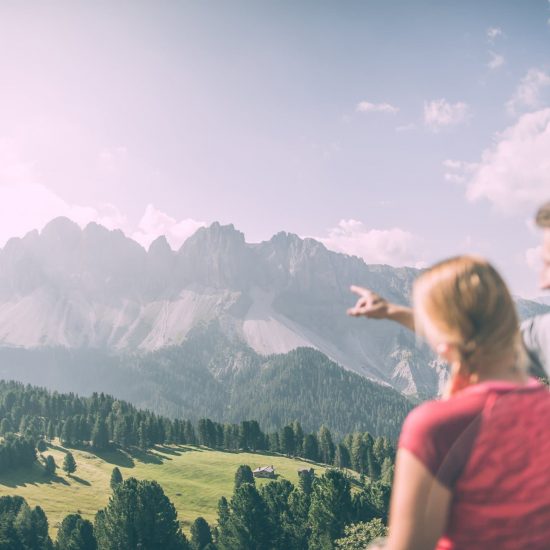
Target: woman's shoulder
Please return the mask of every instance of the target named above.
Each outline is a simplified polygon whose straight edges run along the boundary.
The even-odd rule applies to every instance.
[[[428,431],[428,432],[440,429],[448,429],[451,425],[468,423],[478,416],[482,410],[486,400],[487,396],[482,394],[459,394],[459,395],[446,399],[428,401],[418,406],[408,415],[404,424],[403,430]]]
[[[436,400],[425,402],[414,409],[408,416],[403,426],[398,447],[407,450],[417,457],[426,467],[446,485],[450,486],[463,465],[463,461],[469,453],[479,429],[481,415],[487,396],[480,394],[465,394],[456,396],[446,400]],[[453,455],[452,471],[446,472],[441,478],[442,466],[444,462],[448,463],[451,450]]]

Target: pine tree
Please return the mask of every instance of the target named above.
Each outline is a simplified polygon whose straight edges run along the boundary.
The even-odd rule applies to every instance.
[[[254,477],[250,466],[246,465],[242,465],[238,467],[238,468],[235,474],[234,483],[234,490],[236,491],[242,484],[247,483],[255,485]]]
[[[69,475],[70,475],[76,471],[77,467],[77,466],[76,462],[72,453],[69,452],[65,454],[65,455],[63,463],[63,470]]]
[[[310,470],[303,469],[299,471],[299,486],[303,493],[309,496],[312,492],[315,476],[313,468],[308,469]]]
[[[373,450],[374,441],[370,434],[366,433],[365,436],[366,451],[367,463],[367,473],[372,480],[378,479],[380,475],[380,467],[374,455]]]
[[[336,447],[336,449],[334,461],[334,465],[338,468],[350,468],[351,464],[350,463],[350,457],[347,448],[343,444],[339,443]]]
[[[204,518],[198,516],[193,523],[190,530],[191,532],[191,548],[194,550],[203,550],[210,544],[212,544],[212,536],[209,524],[208,524]]]
[[[310,548],[315,550],[329,547],[335,539],[342,537],[344,533],[344,527],[351,518],[352,508],[350,484],[345,475],[341,471],[331,469],[326,471],[314,484],[309,513],[309,522],[311,526]]]
[[[304,439],[304,450],[303,454],[304,458],[309,460],[316,461],[319,459],[319,449],[317,437],[313,434],[307,434]]]
[[[298,489],[294,489],[288,498],[289,520],[289,525],[288,530],[291,534],[292,542],[287,546],[293,550],[307,550],[310,531],[308,517],[310,502],[310,495]]]
[[[295,450],[295,441],[294,432],[292,426],[288,425],[283,427],[281,431],[280,440],[280,447],[282,452],[289,456],[293,455]]]
[[[230,513],[229,505],[227,500],[223,495],[218,502],[218,527],[221,528],[226,524],[229,519]]]
[[[295,452],[297,456],[303,456],[303,452],[304,434],[301,424],[296,420],[293,424],[294,437],[295,443]]]
[[[393,482],[394,469],[394,465],[390,458],[386,456],[382,464],[381,470],[380,481],[387,485],[391,486]]]
[[[100,450],[104,450],[108,448],[109,442],[109,437],[107,427],[105,420],[102,416],[98,415],[95,422],[92,432],[92,446],[96,449]]]
[[[74,444],[74,421],[72,417],[68,417],[64,423],[61,434],[61,441],[62,445],[66,446],[70,446]]]
[[[273,546],[278,549],[293,548],[293,531],[288,500],[290,495],[295,487],[287,480],[282,480],[277,482],[270,482],[260,488],[260,495],[268,508],[268,515],[272,523],[273,529]]]
[[[98,546],[103,550],[115,550],[135,548],[146,550],[162,549],[167,550],[188,550],[189,546],[180,528],[174,506],[165,495],[161,487],[154,481],[139,481],[134,478],[128,478],[114,490],[106,508],[97,512],[95,524],[95,530]]]
[[[365,440],[362,434],[357,432],[353,436],[351,450],[351,465],[354,470],[362,474],[367,473],[367,448]]]
[[[46,473],[52,476],[56,474],[55,473],[57,468],[54,458],[52,455],[47,455],[45,459],[45,467]]]
[[[124,481],[121,473],[118,467],[114,467],[112,471],[111,477],[110,480],[110,486],[112,490],[113,490]]]
[[[47,440],[51,442],[55,437],[55,426],[54,422],[50,420],[48,423],[47,428]]]
[[[97,544],[93,530],[93,526],[91,522],[83,518],[78,514],[70,514],[65,517],[61,523],[58,533],[56,543],[56,550],[97,550]]]
[[[238,549],[261,550],[272,548],[273,528],[266,504],[263,500],[254,486],[249,483],[243,483],[235,492],[231,500],[229,517],[224,522],[220,524],[218,546],[221,550],[234,550]]]
[[[327,464],[333,464],[334,454],[334,446],[331,434],[327,427],[323,425],[320,429],[318,437],[319,446],[319,450],[321,461]]]

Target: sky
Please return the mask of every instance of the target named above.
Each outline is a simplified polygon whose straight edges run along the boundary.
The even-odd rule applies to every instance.
[[[259,242],[282,230],[321,240],[328,248],[363,257],[367,262],[421,267],[453,254],[472,253],[485,255],[499,267],[516,295],[538,297],[537,269],[541,235],[531,222],[538,205],[550,198],[550,4],[549,0],[402,1],[386,0],[130,1],[50,1],[0,0],[0,245],[63,214],[83,226],[92,221],[120,229],[146,247],[162,233],[176,250],[198,227],[217,221],[234,224],[250,242]]]

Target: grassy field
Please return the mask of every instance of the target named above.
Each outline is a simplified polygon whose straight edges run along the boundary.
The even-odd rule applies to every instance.
[[[233,490],[234,473],[240,464],[247,464],[253,469],[259,466],[273,465],[280,479],[287,479],[296,485],[298,480],[297,469],[314,467],[319,474],[325,470],[322,466],[300,460],[274,455],[215,451],[195,446],[161,446],[147,452],[126,453],[120,450],[102,453],[71,449],[77,463],[77,471],[71,476],[67,476],[61,469],[66,449],[53,444],[43,455],[53,455],[58,467],[57,476],[52,478],[45,475],[43,466],[36,464],[30,469],[16,470],[9,475],[0,477],[0,496],[17,494],[24,497],[31,506],[40,505],[48,516],[51,534],[55,536],[60,521],[69,513],[79,512],[84,517],[93,521],[96,511],[107,504],[111,492],[109,483],[113,467],[118,466],[124,478],[132,476],[141,479],[157,480],[176,507],[179,519],[186,533],[196,517],[202,516],[213,525],[217,517],[217,502],[222,495],[229,499]],[[263,484],[270,480],[258,479],[256,484]]]

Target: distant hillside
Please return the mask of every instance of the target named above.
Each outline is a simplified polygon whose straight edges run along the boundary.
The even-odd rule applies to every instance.
[[[167,416],[196,420],[204,416],[222,422],[239,422],[245,419],[257,419],[265,431],[278,430],[286,423],[299,419],[305,431],[316,431],[324,423],[336,436],[359,430],[396,439],[406,414],[413,405],[392,388],[379,385],[339,366],[311,348],[301,348],[285,355],[260,356],[243,343],[237,351],[215,322],[209,326],[195,329],[183,345],[144,354],[112,355],[106,351],[94,350],[43,349],[29,350],[0,348],[0,378],[18,380],[65,392],[71,391],[89,396],[93,391],[110,393],[137,406],[151,409]]]

